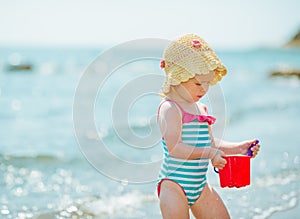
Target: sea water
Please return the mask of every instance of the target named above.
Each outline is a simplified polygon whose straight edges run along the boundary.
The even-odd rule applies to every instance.
[[[96,97],[91,108],[95,130],[87,130],[81,142],[79,130],[85,130],[85,110],[76,115],[76,106],[88,107],[86,103],[91,95],[86,94],[86,98],[76,99],[81,81],[89,66],[102,55],[102,49],[9,48],[1,48],[0,55],[0,218],[149,218],[161,218],[155,184],[156,169],[146,171],[135,178],[143,167],[154,163],[158,165],[162,157],[162,151],[158,129],[155,121],[158,105],[161,99],[157,93],[164,74],[159,67],[159,57],[132,61],[113,70],[99,85],[98,90],[91,90]],[[257,138],[261,143],[261,150],[257,158],[251,160],[251,186],[238,189],[220,188],[218,175],[209,168],[208,181],[218,192],[229,209],[232,218],[295,218],[299,216],[300,182],[300,80],[296,77],[282,78],[269,77],[270,71],[280,68],[300,69],[300,51],[293,49],[258,49],[242,51],[216,51],[228,68],[228,75],[202,100],[208,105],[211,114],[217,117],[215,134],[229,141],[238,141]],[[32,71],[9,71],[7,65],[29,63],[33,66]],[[115,159],[97,152],[97,144],[93,145],[92,140],[99,141]],[[133,164],[136,169],[124,169],[125,163]],[[94,74],[102,74],[95,67]],[[88,90],[89,84],[93,84],[91,80],[84,90]],[[74,124],[77,118],[80,123]],[[144,81],[138,79],[146,77]]]

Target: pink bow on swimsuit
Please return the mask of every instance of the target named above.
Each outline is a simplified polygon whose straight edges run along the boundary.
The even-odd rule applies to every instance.
[[[182,119],[183,123],[187,123],[192,121],[194,120],[198,120],[200,122],[208,122],[209,126],[210,125],[214,124],[216,120],[217,119],[212,116],[206,115],[198,115],[192,114],[185,112]]]
[[[160,108],[162,104],[162,103],[167,102],[172,102],[176,104],[178,106],[182,113],[182,121],[183,123],[187,123],[191,122],[195,120],[198,120],[200,122],[206,122],[210,125],[214,124],[216,120],[216,118],[212,116],[208,115],[202,115],[192,114],[188,112],[185,111],[179,104],[174,101],[172,101],[168,99],[167,99],[161,103],[158,110],[158,114],[159,114]]]

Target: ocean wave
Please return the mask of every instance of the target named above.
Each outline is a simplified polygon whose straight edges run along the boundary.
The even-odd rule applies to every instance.
[[[292,211],[290,214],[296,216],[293,211],[297,211],[292,209],[298,208],[299,199],[300,191],[299,185],[300,177],[300,169],[290,169],[288,170],[282,171],[276,174],[262,176],[257,178],[252,184],[257,194],[260,190],[264,194],[263,196],[252,198],[254,199],[250,200],[255,202],[255,199],[262,204],[257,204],[253,203],[253,207],[250,211],[253,219],[266,219],[288,211]],[[275,194],[274,191],[278,191]]]
[[[256,187],[271,187],[281,185],[288,185],[295,182],[299,182],[300,180],[300,169],[289,169],[291,170],[286,170],[277,174],[268,175],[256,178],[253,184]]]
[[[263,209],[255,208],[254,211],[259,215],[255,215],[253,218],[254,219],[266,219],[275,214],[276,213],[284,212],[292,209],[296,207],[298,203],[298,200],[296,192],[290,192],[290,193],[285,195],[285,196],[284,200],[286,201],[280,204],[271,206],[266,209],[261,210]]]
[[[161,218],[158,208],[154,209],[157,204],[157,197],[153,194],[147,194],[137,191],[132,191],[123,194],[117,195],[106,196],[98,197],[90,197],[79,199],[59,210],[50,212],[42,213],[38,214],[33,217],[34,219],[71,218],[78,219],[115,218],[115,219],[120,218],[120,219],[129,218]]]
[[[21,156],[16,155],[12,155],[0,154],[0,162],[3,163],[9,163],[11,164],[17,162],[28,162],[51,163],[71,163],[76,162],[83,159],[77,158],[70,158],[62,157],[51,155],[19,155]]]
[[[266,115],[264,114],[268,114],[272,115],[280,113],[299,113],[300,105],[299,106],[299,102],[296,98],[295,100],[290,100],[286,102],[274,101],[267,101],[259,103],[257,103],[241,104],[240,106],[236,106],[235,109],[230,112],[230,121],[234,122],[246,117],[251,116],[256,116],[262,117]]]

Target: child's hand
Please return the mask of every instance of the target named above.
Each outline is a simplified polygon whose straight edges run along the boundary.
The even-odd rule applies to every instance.
[[[225,154],[224,152],[220,150],[216,150],[215,152],[215,156],[211,159],[212,165],[220,170],[221,169],[223,169],[227,162],[222,156],[226,155]]]
[[[255,138],[254,140],[241,142],[239,146],[242,154],[247,154],[248,150],[251,145],[252,144],[256,142],[257,141]],[[260,145],[258,142],[258,144],[252,147],[251,149],[252,153],[252,157],[255,158],[258,153],[260,149]]]

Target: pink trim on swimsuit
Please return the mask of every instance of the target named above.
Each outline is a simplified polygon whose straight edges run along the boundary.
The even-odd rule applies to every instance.
[[[185,196],[186,194],[186,192],[185,191],[180,184],[173,180],[168,178],[163,178],[165,179],[160,180],[157,186],[157,194],[159,198],[160,196],[161,186],[162,182],[167,180],[172,182],[178,185],[182,190]]]
[[[211,125],[215,123],[216,119],[215,117],[208,115],[198,115],[192,114],[188,112],[185,111],[177,102],[167,99],[160,104],[158,111],[158,115],[159,115],[160,109],[163,103],[166,102],[172,102],[176,104],[178,106],[182,113],[182,123],[188,123],[192,121],[197,120],[200,122],[208,122],[209,125]]]

